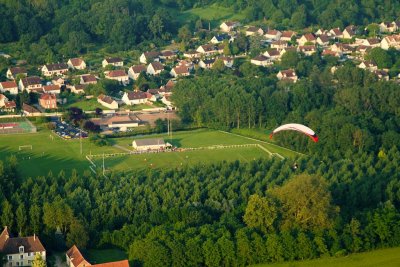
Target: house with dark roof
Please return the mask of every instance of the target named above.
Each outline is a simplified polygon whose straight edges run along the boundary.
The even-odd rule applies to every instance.
[[[97,99],[98,103],[99,103],[104,106],[110,109],[118,109],[118,104],[112,97],[102,94],[100,95],[99,95]]]
[[[54,84],[50,85],[43,86],[43,92],[45,93],[56,94],[60,94],[61,92],[60,86],[56,85],[52,85]]]
[[[227,22],[223,22],[220,26],[221,31],[225,32],[229,32],[233,31],[236,28],[240,26],[240,23],[236,21],[225,21]]]
[[[120,82],[121,84],[125,86],[125,85],[129,84],[129,77],[124,70],[120,69],[122,70],[116,70],[106,71],[105,74],[105,78],[108,79],[114,80]]]
[[[117,58],[105,58],[102,62],[102,66],[104,69],[107,65],[111,65],[117,67],[122,67],[123,65],[123,60],[121,58],[115,57]]]
[[[251,59],[251,64],[253,64],[259,66],[268,66],[274,63],[267,57],[261,54]]]
[[[41,80],[38,76],[30,76],[32,77],[27,77],[20,80],[19,83],[19,87],[20,91],[27,90],[28,94],[30,91],[34,91],[41,88],[42,87]]]
[[[230,38],[231,37],[227,34],[225,33],[221,33],[223,34],[219,34],[214,36],[213,37],[210,41],[211,43],[216,44],[222,43],[225,40],[229,40]]]
[[[68,65],[64,63],[57,63],[55,64],[47,64],[42,67],[42,72],[43,76],[50,77],[56,75],[62,75],[68,72]]]
[[[147,102],[147,94],[144,92],[140,91],[136,90],[138,91],[125,92],[122,98],[122,101],[127,105],[129,105],[142,104]]]
[[[166,144],[162,138],[154,138],[150,139],[142,139],[134,140],[132,143],[133,150],[134,149],[139,151],[156,150],[162,150],[166,148]]]
[[[246,33],[246,36],[260,35],[261,37],[264,33],[264,32],[262,28],[254,26],[249,26],[246,30],[245,35]]]
[[[150,63],[147,68],[147,73],[151,75],[157,75],[161,73],[164,69],[164,66],[159,62],[155,62],[157,61]]]
[[[86,75],[82,75],[80,79],[80,84],[97,84],[97,80],[95,76],[92,74],[84,74]]]
[[[140,73],[148,71],[146,65],[134,65],[129,68],[128,73],[129,78],[133,79],[131,80],[135,80],[139,77]]]
[[[34,258],[36,254],[40,254],[42,257],[42,259],[46,261],[46,251],[41,242],[38,236],[35,235],[27,237],[11,237],[7,227],[7,225],[2,232],[0,236],[0,253],[4,254],[7,264],[3,265],[8,267],[21,266],[31,266]]]
[[[8,69],[6,74],[7,78],[7,79],[14,80],[15,80],[18,74],[20,74],[26,77],[27,76],[27,72],[26,68],[22,67],[12,67]]]
[[[147,64],[154,61],[159,61],[160,59],[160,52],[156,51],[150,51],[142,53],[142,54],[139,59],[140,63]]]
[[[282,70],[277,74],[277,78],[280,80],[294,82],[294,83],[297,82],[298,78],[298,77],[294,70],[293,69],[290,69],[286,70]]]
[[[209,59],[204,59],[199,61],[198,66],[204,69],[211,69],[214,64],[216,60],[215,58],[211,58]]]

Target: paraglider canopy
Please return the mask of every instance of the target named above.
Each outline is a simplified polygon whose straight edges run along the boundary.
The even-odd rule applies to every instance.
[[[273,135],[281,131],[291,130],[293,131],[297,131],[309,136],[314,142],[318,142],[318,137],[313,130],[306,126],[301,124],[291,123],[289,124],[287,124],[280,126],[274,130],[273,131],[270,135],[270,139],[272,139]]]

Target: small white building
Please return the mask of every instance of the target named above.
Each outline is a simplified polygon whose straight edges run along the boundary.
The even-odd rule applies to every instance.
[[[157,75],[161,73],[164,69],[164,66],[159,62],[153,62],[149,64],[147,68],[147,73],[151,75]]]
[[[19,83],[19,87],[20,91],[27,90],[28,92],[36,90],[41,88],[42,87],[41,80],[38,76],[30,76],[32,77],[27,77],[20,80]]]
[[[119,82],[125,86],[125,85],[129,84],[129,77],[125,72],[124,70],[111,70],[113,71],[109,71],[105,72],[105,78],[108,79],[115,80]]]
[[[15,81],[6,81],[4,82],[0,82],[0,92],[9,92],[9,93],[14,95],[18,94],[18,86]]]
[[[234,30],[235,29],[240,26],[240,23],[235,21],[225,21],[227,22],[223,22],[220,26],[221,31],[226,32],[230,32]]]
[[[62,75],[68,72],[68,65],[64,63],[58,63],[54,64],[48,64],[43,66],[42,68],[42,72],[43,76],[50,77],[56,75]]]
[[[68,60],[67,64],[69,68],[78,70],[82,70],[86,68],[86,64],[84,60],[81,58],[72,58]]]
[[[268,66],[273,64],[273,61],[272,61],[267,57],[261,54],[251,59],[251,64],[253,64],[259,66],[264,66],[262,67]]]
[[[27,76],[27,70],[25,68],[21,67],[12,67],[8,69],[6,74],[7,78],[7,79],[14,80],[16,79],[18,74],[19,74],[25,77]]]
[[[132,91],[130,92],[125,92],[122,98],[122,100],[126,105],[130,105],[143,104],[147,102],[147,95],[145,92],[139,91]]]
[[[273,30],[269,30],[265,33],[264,37],[268,40],[273,41],[279,40],[282,34],[283,33],[277,30],[271,29]]]
[[[167,146],[163,139],[159,138],[154,138],[152,139],[142,139],[134,140],[132,143],[133,150],[134,149],[139,151],[156,150],[164,150],[166,147]]]
[[[103,106],[109,109],[118,109],[118,103],[113,99],[109,96],[102,94],[100,95],[99,95],[97,99],[98,103],[99,103]]]
[[[253,26],[249,26],[246,30],[246,36],[250,36],[257,35],[262,36],[264,33],[263,29],[259,27]]]
[[[123,60],[120,58],[106,58],[102,61],[102,65],[104,69],[107,65],[111,65],[117,67],[122,67],[123,65]]]
[[[145,64],[147,64],[153,61],[159,61],[160,59],[160,52],[154,51],[149,51],[151,52],[146,52],[142,53],[139,59],[140,63]]]
[[[133,65],[135,66],[131,66],[128,71],[128,75],[130,79],[135,80],[139,77],[140,73],[145,72],[147,71],[147,67],[144,65]]]

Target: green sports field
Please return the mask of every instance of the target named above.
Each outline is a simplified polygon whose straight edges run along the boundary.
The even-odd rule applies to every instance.
[[[74,169],[81,171],[89,170],[90,162],[86,159],[85,155],[123,153],[126,149],[131,150],[132,141],[136,138],[149,138],[160,137],[178,147],[187,148],[194,148],[218,145],[230,145],[259,144],[260,146],[203,150],[150,154],[118,156],[106,158],[105,165],[108,170],[119,171],[130,171],[138,169],[177,167],[199,163],[213,163],[224,160],[229,161],[239,160],[244,161],[249,161],[260,158],[269,158],[271,153],[277,153],[283,157],[295,157],[297,153],[275,145],[237,135],[211,130],[202,129],[194,131],[177,132],[170,138],[166,134],[136,137],[116,138],[110,139],[112,144],[117,146],[108,146],[100,147],[93,144],[86,139],[82,140],[82,155],[80,151],[80,140],[64,140],[47,130],[42,130],[37,133],[26,134],[0,135],[0,161],[12,155],[16,156],[19,165],[18,169],[22,177],[35,177],[41,175],[47,175],[50,170],[56,175],[63,169],[67,174]],[[101,156],[93,159],[99,167],[102,163]],[[19,151],[19,146],[32,145],[32,151],[28,146]]]
[[[345,267],[395,267],[400,266],[400,248],[391,248],[389,249],[385,249],[377,250],[369,252],[354,254],[345,257],[335,258],[326,258],[313,260],[292,262],[276,264],[266,264],[254,265],[254,267],[317,267],[321,266],[328,267],[338,267],[336,266]]]

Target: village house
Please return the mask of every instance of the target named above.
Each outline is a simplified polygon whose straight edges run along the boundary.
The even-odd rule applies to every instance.
[[[210,56],[214,54],[218,53],[218,51],[214,44],[209,44],[205,45],[202,45],[198,47],[196,51],[206,56]]]
[[[88,266],[95,267],[129,267],[129,263],[128,260],[117,261],[98,264],[92,264],[85,259],[82,254],[76,246],[77,245],[73,245],[66,253],[66,263],[67,267],[90,267]]]
[[[296,36],[296,32],[292,31],[283,31],[280,37],[281,42],[282,41],[286,41],[288,42],[292,40],[292,38]]]
[[[270,41],[274,41],[279,40],[282,34],[282,32],[272,29],[274,30],[268,30],[264,35],[265,39],[269,40]]]
[[[350,45],[341,43],[336,43],[332,45],[331,44],[330,50],[333,50],[331,51],[342,53],[343,55],[347,55],[351,54],[354,50]]]
[[[4,107],[5,105],[8,101],[8,99],[5,95],[1,94],[0,95],[0,108]]]
[[[102,66],[104,69],[107,65],[111,65],[117,67],[122,67],[123,65],[123,60],[120,58],[105,58],[102,62]]]
[[[329,45],[330,38],[329,37],[329,36],[322,34],[323,35],[319,35],[316,40],[316,43],[321,46],[325,46]]]
[[[245,34],[246,36],[250,36],[257,35],[262,36],[264,33],[263,29],[259,27],[253,26],[249,26],[246,30]]]
[[[398,31],[399,27],[399,22],[395,21],[391,22],[383,22],[379,24],[379,29],[381,33],[385,33],[387,32],[392,33]]]
[[[351,25],[349,26],[348,26],[344,29],[343,33],[343,37],[341,38],[346,39],[351,39],[356,36],[357,28],[355,26]]]
[[[158,91],[161,96],[170,95],[172,94],[172,89],[174,88],[175,84],[176,83],[172,80],[169,80],[165,85],[161,86],[160,87],[159,91]]]
[[[159,93],[159,89],[148,89],[146,93],[148,97],[148,101],[149,100],[153,102],[158,101],[161,97],[161,95]]]
[[[166,51],[162,51],[159,56],[160,59],[165,61],[166,60],[172,60],[176,58],[177,56],[177,55],[174,51],[168,50],[164,50]]]
[[[16,108],[16,104],[15,101],[10,101],[6,102],[4,107],[3,108],[4,111],[9,112],[14,112]]]
[[[137,91],[125,92],[122,98],[122,100],[126,105],[130,105],[143,104],[147,102],[147,96],[145,92],[140,91],[136,90]]]
[[[288,47],[288,41],[287,41],[277,40],[279,41],[275,41],[271,42],[270,47],[274,49],[281,50],[287,47]]]
[[[133,128],[138,127],[141,121],[140,120],[137,116],[132,113],[128,113],[127,115],[120,115],[118,114],[114,116],[109,116],[101,118],[94,118],[90,119],[94,124],[99,126],[102,131],[106,131],[112,129],[117,129],[120,131],[124,132],[131,128]]]
[[[328,31],[320,28],[313,34],[316,36],[327,35],[328,33]]]
[[[362,45],[361,45],[356,48],[356,54],[359,56],[357,57],[363,59],[364,57],[372,48],[368,46]]]
[[[363,39],[362,45],[364,45],[370,47],[380,47],[381,40],[377,38],[368,38],[364,40]]]
[[[222,60],[224,63],[225,67],[230,68],[234,67],[233,66],[234,61],[233,58],[225,56],[220,57],[218,59]]]
[[[97,80],[95,76],[92,74],[84,74],[86,75],[81,75],[80,80],[80,84],[97,84]]]
[[[11,237],[7,227],[6,225],[0,236],[0,253],[3,254],[5,262],[4,266],[10,267],[23,266],[32,266],[32,263],[36,254],[40,254],[43,260],[46,261],[46,251],[41,242],[38,236],[35,235],[27,237]]]
[[[280,80],[284,81],[297,82],[298,78],[294,70],[293,69],[290,69],[286,70],[282,70],[277,74],[277,78]]]
[[[306,45],[304,46],[298,46],[297,51],[302,53],[307,56],[310,56],[314,54],[315,52],[316,54],[316,47],[313,45]]]
[[[179,62],[178,60],[178,65],[176,66],[184,66],[188,68],[189,70],[190,71],[194,69],[194,65],[192,61],[188,60],[180,60]]]
[[[84,91],[87,85],[85,84],[80,84],[78,85],[74,85],[70,87],[72,93],[79,94],[83,94],[86,92]]]
[[[23,103],[22,107],[22,111],[25,116],[33,116],[40,115],[41,113],[41,112],[32,106],[29,105],[25,103]]]
[[[139,59],[140,63],[145,64],[149,64],[151,62],[155,61],[159,61],[160,59],[160,52],[156,51],[150,51],[142,53]]]
[[[344,55],[340,52],[336,52],[329,49],[324,49],[321,54],[322,57],[329,56],[331,56],[340,58]]]
[[[267,57],[271,60],[274,61],[280,59],[281,55],[280,52],[276,49],[269,49],[262,54]]]
[[[377,76],[379,80],[382,80],[389,81],[389,77],[390,79],[388,72],[384,70],[376,70],[372,72]]]
[[[55,64],[47,64],[43,66],[41,70],[43,76],[49,77],[57,75],[62,75],[68,72],[68,65],[64,63],[57,63]]]
[[[99,103],[104,106],[108,108],[109,109],[118,109],[118,103],[113,99],[109,96],[102,94],[100,94],[97,98],[98,103]]]
[[[339,29],[341,28],[333,28],[335,29],[331,29],[329,32],[330,36],[334,38],[343,38],[343,34],[341,30]]]
[[[199,61],[198,66],[204,69],[211,69],[214,64],[216,60],[215,58],[211,58],[209,59],[203,59]]]
[[[158,75],[164,70],[164,66],[159,62],[153,62],[149,64],[147,68],[147,74],[152,75]]]
[[[371,72],[377,70],[378,68],[376,64],[371,61],[363,61],[356,67],[363,69],[371,71]]]
[[[316,44],[316,40],[315,36],[311,33],[307,33],[303,35],[297,40],[297,41],[300,46],[303,46],[307,44]]]
[[[227,22],[223,22],[220,26],[221,31],[226,32],[230,32],[234,30],[235,29],[240,26],[240,23],[235,21],[225,21]]]
[[[218,44],[230,39],[230,36],[228,34],[224,33],[221,34],[220,34],[213,36],[213,37],[210,41],[210,43],[214,44]]]
[[[33,91],[41,88],[42,87],[41,80],[38,76],[30,76],[32,77],[27,77],[20,80],[19,83],[19,87],[20,91],[22,91],[27,90],[28,94],[30,91]]]
[[[268,66],[273,64],[273,62],[267,57],[261,54],[257,56],[252,59],[251,60],[251,64],[253,64],[259,66],[264,66],[262,67]]]
[[[166,105],[168,109],[173,109],[173,104],[171,98],[171,96],[169,95],[164,95],[161,100],[162,103]]]
[[[6,81],[4,82],[0,82],[0,92],[4,93],[5,92],[9,92],[9,93],[14,95],[18,94],[18,86],[15,81]]]
[[[400,34],[396,34],[398,35],[393,35],[387,36],[383,38],[380,45],[382,49],[387,50],[391,47],[395,48],[396,50],[400,50]]]
[[[170,71],[170,75],[175,78],[181,76],[189,76],[190,74],[189,68],[187,66],[181,65],[183,66],[177,66],[171,69],[173,70]]]
[[[57,78],[56,78],[52,80],[52,84],[56,85],[60,87],[64,86],[65,84],[65,80],[63,78],[59,77]]]
[[[187,51],[183,53],[183,55],[186,59],[187,58],[191,59],[198,58],[201,56],[201,53],[196,51]]]
[[[129,78],[133,79],[131,80],[136,80],[139,76],[141,73],[145,73],[147,70],[147,69],[146,65],[134,65],[129,68],[128,73]]]
[[[297,52],[297,48],[295,47],[287,47],[283,49],[280,51],[280,58],[286,53],[290,51],[292,51]]]
[[[19,75],[25,77],[27,76],[27,70],[23,67],[12,67],[7,70],[6,75],[7,79],[14,80],[18,77],[16,76]]]
[[[45,93],[41,95],[39,99],[39,104],[42,108],[47,109],[57,109],[57,99],[55,94],[51,94]]]
[[[60,86],[56,85],[47,85],[42,87],[43,88],[43,92],[45,93],[52,94],[60,94],[61,91]]]
[[[86,68],[86,64],[84,60],[80,58],[70,58],[67,63],[69,68],[71,69],[82,70]]]
[[[129,84],[129,77],[126,73],[125,70],[113,70],[109,71],[106,71],[105,74],[105,78],[107,79],[114,80],[120,82],[122,85],[127,86],[125,85]]]

